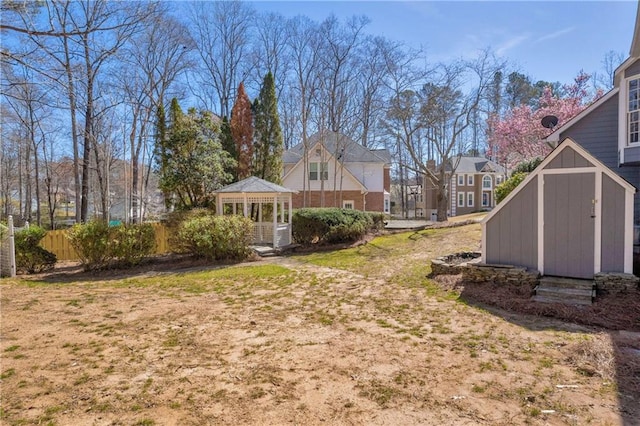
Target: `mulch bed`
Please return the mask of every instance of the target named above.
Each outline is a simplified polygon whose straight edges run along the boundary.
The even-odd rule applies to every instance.
[[[605,328],[609,330],[617,330],[640,331],[640,292],[634,292],[616,295],[611,294],[598,296],[594,304],[590,306],[577,306],[554,303],[542,303],[531,301],[531,293],[528,288],[499,285],[490,283],[478,284],[467,284],[462,281],[462,275],[446,276],[442,275],[433,278],[442,288],[460,293],[460,298],[470,303],[478,303],[497,307],[511,312],[546,317],[551,317],[579,324]]]

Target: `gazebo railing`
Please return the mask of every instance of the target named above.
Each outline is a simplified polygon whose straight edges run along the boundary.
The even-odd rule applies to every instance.
[[[274,242],[273,233],[273,223],[269,222],[263,222],[261,223],[254,223],[253,228],[253,244],[271,244]],[[290,223],[278,223],[276,232],[277,232],[275,241],[277,248],[291,244],[289,233]]]

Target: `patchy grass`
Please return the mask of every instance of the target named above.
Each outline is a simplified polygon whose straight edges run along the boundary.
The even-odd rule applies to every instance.
[[[0,286],[4,303],[1,330],[4,339],[2,380],[3,398],[1,417],[6,424],[178,424],[280,424],[294,422],[304,424],[367,424],[391,421],[400,424],[541,424],[567,421],[571,424],[621,424],[622,413],[633,413],[633,405],[617,406],[621,373],[635,378],[636,369],[620,370],[620,353],[609,335],[550,320],[490,311],[459,299],[454,287],[444,288],[428,278],[430,258],[454,252],[479,249],[480,225],[386,235],[357,248],[223,267],[202,265],[200,270],[152,271],[126,277],[80,275],[84,280],[4,280]],[[544,410],[555,410],[560,414],[551,418]],[[625,347],[634,348],[631,336]]]

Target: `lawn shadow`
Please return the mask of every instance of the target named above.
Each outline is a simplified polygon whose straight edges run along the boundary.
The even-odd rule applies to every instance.
[[[532,289],[521,286],[507,286],[490,283],[478,284],[463,283],[461,275],[455,276],[438,276],[433,279],[444,289],[457,292],[461,302],[484,310],[509,322],[533,331],[554,330],[572,333],[606,333],[612,342],[614,362],[615,378],[620,415],[624,426],[640,426],[640,291],[617,295],[600,295],[592,306],[575,306],[552,303],[542,303],[531,301]],[[596,374],[586,368],[580,370],[581,374]]]
[[[91,270],[87,271],[77,262],[64,264],[47,273],[26,276],[22,279],[27,282],[31,281],[40,283],[63,284],[82,282],[117,281],[122,279],[152,277],[157,275],[178,274],[211,270],[237,265],[248,261],[215,261],[183,255],[163,255],[146,259],[138,265],[130,267],[116,267],[99,270]],[[256,257],[248,260],[255,261]]]

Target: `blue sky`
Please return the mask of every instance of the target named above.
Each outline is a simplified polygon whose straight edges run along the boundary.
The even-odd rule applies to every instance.
[[[303,14],[319,22],[332,13],[340,18],[364,14],[372,20],[366,29],[369,34],[382,35],[414,47],[424,47],[428,61],[437,62],[473,55],[480,49],[489,47],[501,57],[510,59],[517,69],[536,80],[570,82],[581,69],[589,73],[602,71],[602,61],[606,52],[613,50],[628,55],[634,28],[637,5],[636,1],[444,1],[351,1],[300,2],[296,1],[258,1],[253,3],[258,10],[279,12],[287,17]]]

